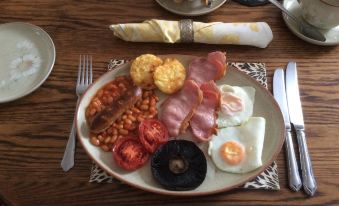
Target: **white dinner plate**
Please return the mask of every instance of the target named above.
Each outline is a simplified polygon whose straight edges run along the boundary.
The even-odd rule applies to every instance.
[[[304,40],[310,43],[318,45],[327,46],[338,45],[339,43],[339,26],[333,28],[328,30],[320,29],[318,30],[326,37],[326,41],[324,42],[312,39],[305,36],[301,33],[296,22],[295,22],[289,17],[285,14],[283,12],[283,18],[285,22],[288,27],[295,35]],[[298,18],[304,21],[301,13],[301,9],[299,4],[297,0],[284,0],[283,5],[283,6]]]
[[[211,5],[212,6],[206,6],[203,2],[202,0],[194,0],[188,1],[190,0],[184,0],[180,3],[175,3],[175,1],[173,0],[156,0],[159,5],[160,5],[167,10],[173,13],[174,13],[185,16],[197,16],[206,14],[211,12],[217,9],[224,4],[227,0],[214,0]]]
[[[11,101],[24,96],[32,92],[40,86],[48,77],[53,67],[55,60],[55,48],[52,40],[48,34],[44,30],[37,26],[31,24],[20,22],[14,22],[12,23],[7,23],[0,25],[0,99],[0,103]]]
[[[126,63],[104,74],[91,85],[83,96],[78,107],[76,118],[76,123],[78,138],[80,142],[91,159],[109,174],[122,181],[135,187],[148,191],[162,194],[188,196],[203,195],[215,193],[228,190],[242,185],[248,181],[253,179],[266,169],[276,158],[283,144],[285,131],[282,115],[278,106],[271,94],[262,86],[253,79],[244,73],[234,68],[229,68],[225,77],[216,82],[218,85],[228,83],[226,84],[241,86],[250,86],[255,88],[256,90],[253,116],[260,116],[266,118],[266,127],[264,144],[262,156],[263,166],[251,172],[243,174],[233,174],[220,171],[214,165],[207,153],[207,143],[200,143],[198,147],[202,148],[207,160],[208,167],[206,177],[202,184],[194,190],[188,191],[174,191],[166,190],[153,179],[150,168],[150,161],[141,168],[132,172],[127,172],[119,168],[115,163],[110,152],[105,152],[98,147],[91,144],[89,140],[89,131],[85,117],[85,111],[91,100],[98,90],[107,83],[115,79],[116,75],[129,74],[130,63]],[[159,57],[176,57],[187,68],[190,61],[196,57],[181,55],[168,55]],[[186,135],[178,138],[191,138],[191,133],[187,131]],[[161,95],[159,104],[167,96]]]

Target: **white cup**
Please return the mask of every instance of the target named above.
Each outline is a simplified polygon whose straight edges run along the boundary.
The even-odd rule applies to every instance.
[[[330,29],[334,27],[339,25],[339,0],[298,0],[300,4],[303,18],[309,23],[314,26],[323,29]]]

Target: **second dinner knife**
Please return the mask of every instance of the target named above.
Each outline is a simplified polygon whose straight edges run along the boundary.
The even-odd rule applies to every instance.
[[[291,126],[288,109],[286,97],[285,86],[285,80],[284,73],[283,69],[276,69],[274,73],[273,80],[273,91],[274,97],[278,104],[282,112],[285,125],[286,135],[285,143],[286,151],[287,167],[289,186],[293,191],[299,191],[302,185],[300,177],[293,144],[291,133]]]
[[[300,98],[297,73],[296,62],[289,62],[287,66],[286,73],[286,90],[290,121],[293,125],[296,131],[299,149],[301,166],[302,170],[302,178],[303,186],[305,191],[308,195],[313,196],[317,189],[317,184],[313,173],[311,161],[308,151],[306,140],[306,136],[304,130],[305,129],[304,124],[302,109]]]

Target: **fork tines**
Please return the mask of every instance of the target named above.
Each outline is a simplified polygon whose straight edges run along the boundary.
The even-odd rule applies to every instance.
[[[84,84],[88,85],[88,84],[92,83],[92,72],[93,74],[92,67],[92,56],[90,55],[80,55],[79,61],[78,78],[77,83],[80,84]]]

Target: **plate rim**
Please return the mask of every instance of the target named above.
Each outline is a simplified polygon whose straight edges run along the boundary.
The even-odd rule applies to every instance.
[[[95,83],[104,78],[104,76],[110,75],[116,69],[118,69],[132,63],[129,61],[123,64],[118,66],[111,70],[104,73],[99,77],[92,83],[81,97],[78,106],[76,110],[75,124],[77,133],[77,138],[81,144],[86,153],[92,161],[96,163],[101,169],[118,180],[130,186],[149,192],[163,195],[176,196],[201,196],[210,195],[228,191],[236,188],[255,178],[264,171],[274,162],[281,151],[283,144],[285,140],[285,130],[282,113],[281,112],[277,115],[280,122],[280,128],[279,128],[282,133],[277,144],[276,150],[272,156],[267,162],[266,164],[262,165],[260,169],[255,173],[249,177],[231,186],[220,189],[210,191],[206,192],[181,191],[161,190],[146,188],[141,185],[135,184],[131,182],[127,181],[123,178],[121,178],[113,172],[106,170],[104,166],[100,163],[95,160],[95,159],[90,153],[85,146],[83,141],[79,134],[81,134],[79,125],[78,124],[78,116],[80,107],[79,106],[83,100],[85,95]],[[280,108],[272,95],[267,88],[262,85],[254,79],[245,73],[241,71],[230,65],[227,66],[232,68],[233,72],[235,72],[243,76],[249,81],[250,81],[257,85],[263,92],[267,94],[272,101],[274,107],[280,112]],[[170,56],[183,56],[191,58],[196,58],[200,56],[189,55],[173,54],[168,54],[164,55],[157,55],[161,57]],[[227,70],[226,73],[227,76]]]
[[[156,0],[157,3],[163,8],[170,12],[183,16],[199,16],[207,14],[212,12],[216,10],[228,1],[226,0],[221,0],[220,4],[212,8],[211,9],[204,12],[198,11],[194,13],[181,12],[176,10],[169,7],[167,7],[163,4],[161,0]]]
[[[27,26],[40,31],[52,45],[52,58],[51,65],[46,74],[37,84],[30,89],[23,93],[19,95],[15,95],[8,98],[0,98],[0,103],[5,103],[13,101],[21,98],[26,96],[30,94],[39,88],[47,79],[50,75],[54,67],[56,56],[56,52],[55,45],[52,39],[48,33],[45,30],[38,26],[30,23],[24,22],[7,22],[9,23],[0,24],[0,30],[1,28],[1,27],[6,26],[13,24],[14,25],[22,25]]]

